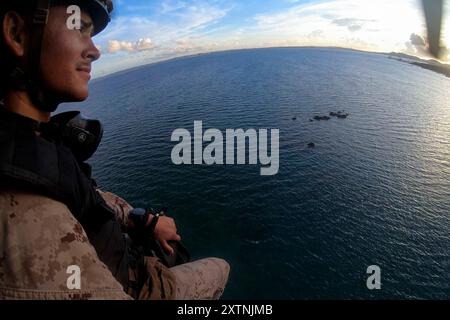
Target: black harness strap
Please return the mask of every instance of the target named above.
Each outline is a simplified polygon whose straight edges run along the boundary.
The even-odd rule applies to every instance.
[[[39,124],[31,119],[9,112],[0,106],[0,187],[7,188],[16,188],[30,190],[34,193],[41,194],[66,204],[74,216],[81,224],[85,230],[100,259],[107,265],[112,273],[121,284],[126,288],[128,287],[128,268],[127,241],[114,214],[94,187],[92,179],[81,168],[69,149],[55,141],[49,141],[35,134]]]

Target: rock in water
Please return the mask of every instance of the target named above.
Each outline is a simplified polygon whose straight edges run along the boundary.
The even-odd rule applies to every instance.
[[[325,120],[330,120],[330,117],[326,116],[315,116],[314,119],[318,121]]]

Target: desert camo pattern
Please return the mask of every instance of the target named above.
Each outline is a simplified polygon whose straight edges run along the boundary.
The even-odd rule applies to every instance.
[[[222,295],[229,277],[230,267],[228,263],[225,260],[217,258],[207,258],[169,268],[175,277],[177,286],[176,287],[175,300],[218,300]]]
[[[82,227],[64,204],[45,197],[33,194],[15,191],[0,191],[0,299],[132,299],[123,290],[122,286],[118,283],[109,270],[99,259],[94,248],[89,242],[85,232]],[[80,289],[68,289],[68,281],[72,273],[67,273],[68,268],[73,265],[78,266],[80,271]]]
[[[128,226],[129,216],[133,208],[129,203],[120,197],[113,193],[97,189],[97,191],[102,197],[105,201],[108,206],[114,211],[116,218],[119,223],[124,226]]]
[[[157,260],[159,259],[152,257],[145,257],[144,261],[147,278],[141,290],[138,294],[130,294],[141,300],[215,300],[220,298],[223,292],[229,276],[230,267],[228,263],[224,260],[216,258],[207,258],[188,263],[168,269]],[[119,222],[126,226],[128,223],[128,217],[133,207],[123,199],[111,192],[107,192],[97,189],[109,207],[113,209]],[[135,278],[134,271],[132,277]]]
[[[46,197],[26,192],[10,190],[12,191],[0,191],[0,299],[43,299],[47,300],[84,299],[131,300],[131,296],[126,294],[123,288],[97,256],[95,249],[90,243],[84,230],[64,204]],[[168,269],[153,257],[145,257],[146,280],[136,299],[165,300],[169,299],[184,300],[197,299],[201,300],[220,299],[228,279],[230,267],[226,261],[216,258],[209,258],[195,261]],[[116,213],[117,219],[122,223],[127,224],[128,215],[132,208],[125,200],[109,192],[100,192],[105,201]],[[69,266],[79,266],[81,273],[81,289],[69,289],[68,280],[71,274],[67,273]]]

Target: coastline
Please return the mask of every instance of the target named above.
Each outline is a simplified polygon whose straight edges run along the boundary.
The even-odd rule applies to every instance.
[[[392,53],[385,52],[367,51],[350,48],[330,46],[288,46],[284,47],[274,46],[276,47],[249,48],[245,48],[213,51],[209,52],[203,52],[184,55],[166,58],[137,66],[92,78],[91,82],[96,82],[107,78],[134,71],[143,67],[174,61],[187,59],[195,57],[221,53],[226,52],[235,52],[251,50],[266,49],[289,49],[293,48],[310,49],[338,50],[362,53],[383,55],[388,57],[389,59],[393,59],[423,68],[440,74],[450,78],[450,64],[444,64],[436,60],[431,59],[427,60],[414,56],[403,53],[391,52]]]

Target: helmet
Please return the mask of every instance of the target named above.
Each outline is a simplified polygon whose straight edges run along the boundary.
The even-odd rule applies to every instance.
[[[0,4],[0,12],[4,12],[8,10],[20,9],[30,11],[33,15],[33,24],[45,24],[47,20],[49,8],[53,5],[60,4],[77,5],[89,12],[93,21],[95,28],[94,34],[100,33],[107,25],[111,19],[110,15],[113,10],[113,0],[33,0],[15,0],[17,1],[2,0]]]
[[[0,7],[0,12],[3,13],[9,10],[20,10],[24,12],[30,13],[32,26],[31,27],[30,44],[28,61],[26,69],[22,66],[15,66],[9,76],[11,84],[20,90],[27,90],[35,106],[43,111],[52,112],[56,110],[58,102],[52,100],[50,96],[46,93],[40,85],[40,63],[42,47],[42,41],[44,30],[48,20],[49,10],[52,5],[64,4],[77,5],[82,9],[88,11],[94,24],[94,36],[106,28],[111,19],[111,13],[113,10],[113,0],[13,0],[1,0]]]
[[[95,27],[94,30],[94,35],[99,33],[105,29],[111,19],[110,15],[113,10],[113,4],[112,0],[92,0],[88,1],[84,0],[85,1],[81,0],[77,1],[70,1],[70,4],[76,4],[83,8],[90,13],[92,19]]]

